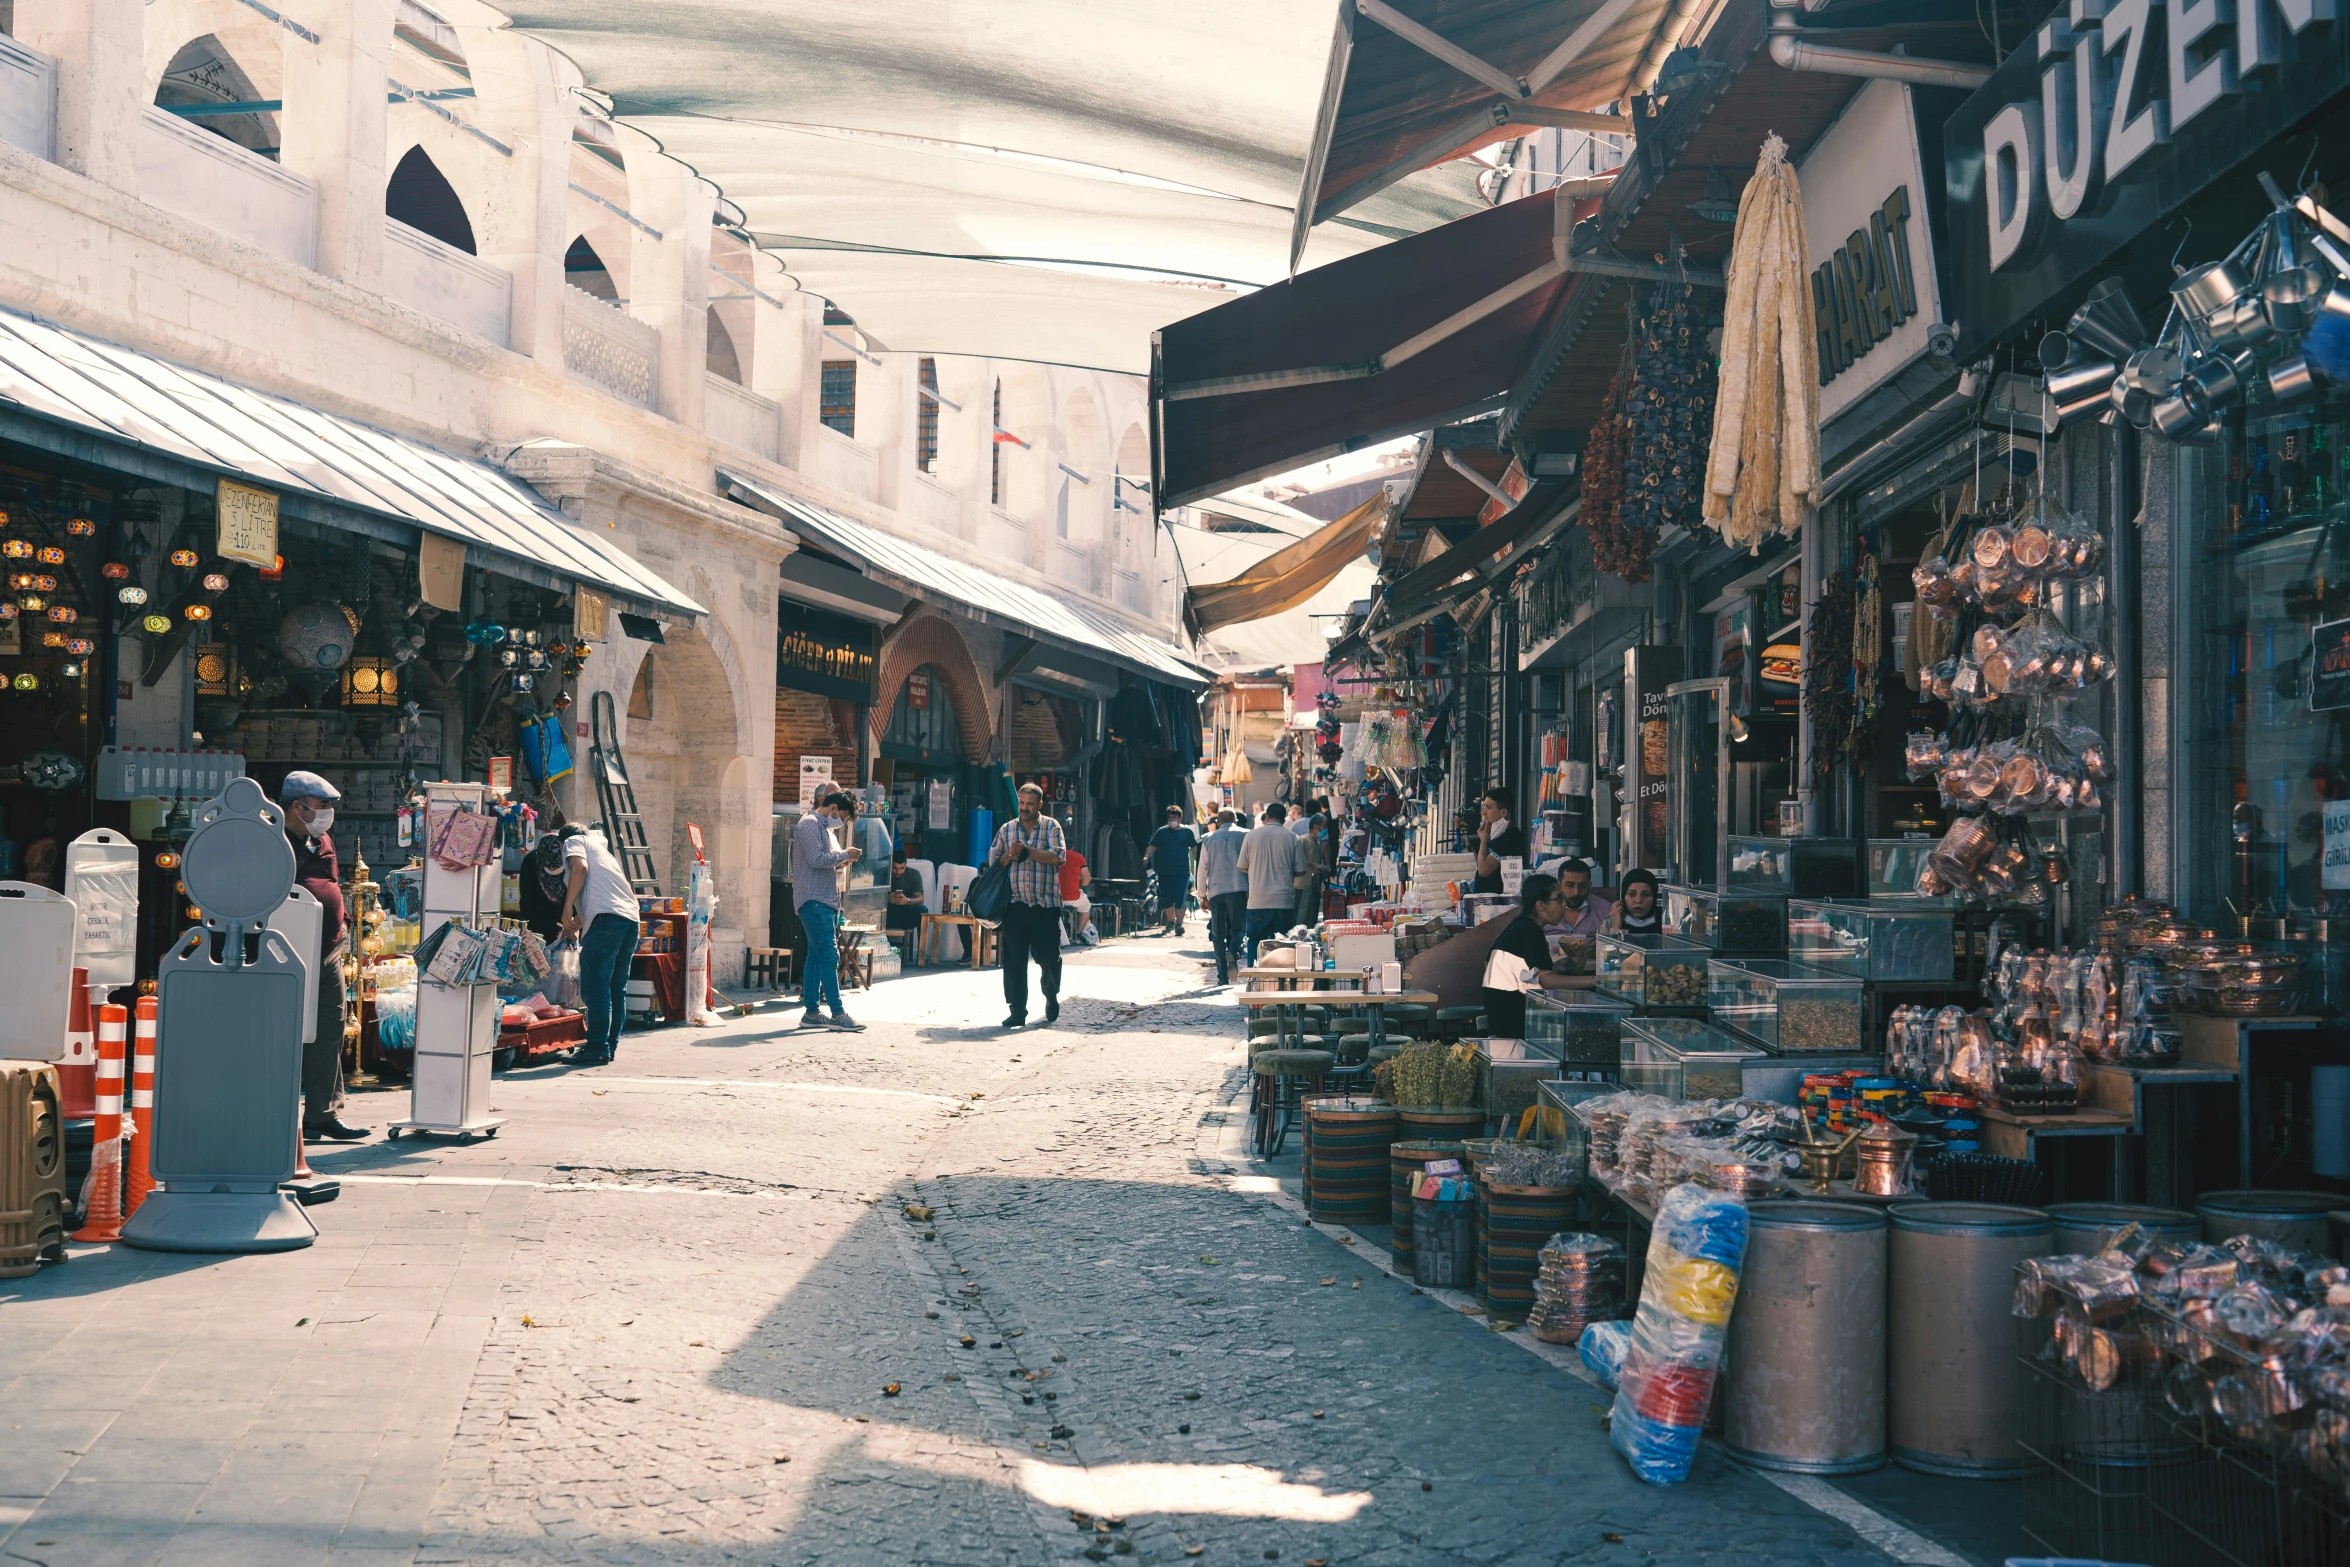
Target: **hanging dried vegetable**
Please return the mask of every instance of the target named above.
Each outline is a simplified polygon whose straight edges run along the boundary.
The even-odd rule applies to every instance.
[[[1835,759],[1851,752],[1857,717],[1851,656],[1856,616],[1854,587],[1841,570],[1826,579],[1808,617],[1802,674],[1804,712],[1815,730],[1810,764],[1815,785],[1827,784]]]
[[[1622,519],[1626,532],[1644,532],[1651,541],[1664,526],[1694,528],[1700,524],[1705,455],[1711,437],[1717,366],[1708,339],[1709,328],[1695,289],[1684,283],[1666,283],[1653,290],[1647,312],[1634,329],[1633,376],[1624,401],[1625,444]]]
[[[1610,381],[1599,415],[1587,442],[1583,465],[1584,483],[1581,515],[1592,543],[1594,568],[1637,584],[1649,579],[1647,535],[1630,536],[1623,525],[1622,510],[1625,451],[1623,408],[1627,374],[1621,371]]]
[[[1860,555],[1855,596],[1853,656],[1856,679],[1855,745],[1865,767],[1873,746],[1864,743],[1864,737],[1872,737],[1882,706],[1882,594],[1879,581],[1879,564],[1875,555],[1865,551]]]
[[[1801,190],[1783,140],[1774,133],[1764,142],[1756,170],[1741,199],[1727,280],[1718,411],[1710,438],[1704,515],[1728,543],[1755,549],[1771,534],[1794,534],[1819,487],[1817,352]]]

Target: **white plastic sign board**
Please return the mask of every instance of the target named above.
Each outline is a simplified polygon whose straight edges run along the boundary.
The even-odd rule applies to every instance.
[[[2326,802],[2322,809],[2322,855],[2321,888],[2325,890],[2350,890],[2350,800]]]
[[[950,783],[943,779],[935,779],[928,782],[926,830],[945,830],[951,826],[952,808]]]
[[[65,892],[77,911],[73,966],[85,969],[92,986],[123,986],[136,981],[139,849],[126,835],[107,829],[95,829],[74,839],[66,848]]]
[[[267,917],[267,926],[283,935],[306,973],[302,999],[304,1024],[301,1038],[305,1044],[315,1041],[321,972],[321,944],[325,910],[316,897],[298,883],[289,890],[286,900]]]
[[[37,884],[0,880],[0,993],[8,996],[8,1005],[0,1008],[0,1058],[54,1061],[64,1058],[70,1010],[76,911],[72,900]]]
[[[802,755],[799,764],[799,802],[802,813],[813,811],[822,795],[831,789],[833,759],[827,755]]]

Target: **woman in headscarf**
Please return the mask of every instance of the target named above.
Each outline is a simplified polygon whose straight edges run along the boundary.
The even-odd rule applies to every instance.
[[[1657,879],[1649,870],[1636,868],[1626,874],[1608,923],[1608,930],[1623,933],[1661,933],[1662,926]]]

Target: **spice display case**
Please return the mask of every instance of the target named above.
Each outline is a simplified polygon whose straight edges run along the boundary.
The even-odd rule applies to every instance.
[[[1538,1046],[1562,1062],[1573,1066],[1615,1068],[1620,1060],[1621,1024],[1634,1013],[1630,1005],[1585,991],[1539,991],[1526,994],[1525,1038],[1529,1046]]]
[[[1918,876],[1939,840],[1929,837],[1868,840],[1868,897],[1916,896]]]
[[[1860,896],[1865,888],[1863,846],[1859,840],[1734,835],[1729,838],[1729,869],[1722,884],[1737,891],[1774,892],[1791,897],[1816,898],[1851,898]]]
[[[1709,1007],[1714,1021],[1775,1054],[1861,1052],[1864,1042],[1863,981],[1850,975],[1791,961],[1716,959],[1709,966]]]
[[[1790,900],[1788,911],[1788,957],[1792,960],[1830,969],[1875,983],[1898,982],[1950,983],[1955,975],[1954,906],[1944,901],[1912,897],[1863,900]]]
[[[1515,1136],[1519,1120],[1535,1104],[1539,1083],[1557,1078],[1562,1064],[1549,1048],[1533,1041],[1495,1038],[1477,1043],[1480,1103],[1503,1137]]]
[[[1713,954],[1701,944],[1666,935],[1602,933],[1595,938],[1594,983],[1599,994],[1640,1007],[1702,1007],[1706,999],[1706,966]]]
[[[1624,1088],[1678,1101],[1739,1097],[1742,1093],[1744,1063],[1765,1060],[1765,1052],[1706,1022],[1683,1018],[1640,1018],[1627,1021],[1623,1029],[1621,1079]]]
[[[1664,933],[1702,944],[1715,953],[1734,956],[1775,957],[1785,950],[1786,899],[1781,895],[1744,889],[1721,890],[1667,884],[1662,890],[1662,917]]]

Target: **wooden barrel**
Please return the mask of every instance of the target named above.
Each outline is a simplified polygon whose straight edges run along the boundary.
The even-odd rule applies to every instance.
[[[1390,1145],[1391,1250],[1404,1271],[1410,1271],[1413,1260],[1414,1200],[1410,1186],[1427,1161],[1462,1157],[1463,1145],[1457,1142],[1413,1140],[1396,1142]]]
[[[1397,1133],[1395,1107],[1378,1099],[1331,1096],[1307,1100],[1305,1108],[1306,1169],[1305,1181],[1308,1210],[1313,1217],[1338,1222],[1383,1222],[1390,1216],[1390,1199],[1385,1188],[1389,1148]]]
[[[1482,1108],[1452,1108],[1406,1107],[1398,1109],[1399,1125],[1398,1136],[1412,1139],[1453,1140],[1482,1137],[1486,1118]]]
[[[1481,1179],[1476,1190],[1479,1215],[1479,1296],[1491,1315],[1521,1322],[1534,1305],[1541,1249],[1553,1235],[1576,1228],[1576,1191],[1569,1187],[1522,1187],[1491,1184]]]

